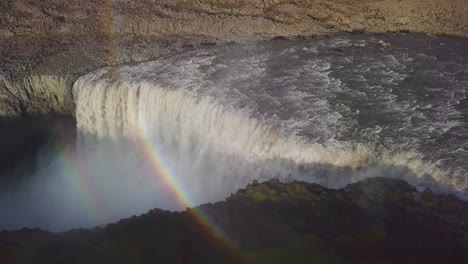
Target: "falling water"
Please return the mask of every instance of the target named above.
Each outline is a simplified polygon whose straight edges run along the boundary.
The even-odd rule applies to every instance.
[[[100,69],[80,77],[74,84],[73,93],[75,99],[78,138],[76,149],[69,150],[54,158],[52,164],[37,174],[51,173],[28,185],[29,191],[43,195],[36,196],[38,206],[52,200],[50,211],[61,223],[44,216],[44,222],[24,221],[22,225],[37,225],[55,229],[104,223],[135,214],[140,214],[154,207],[175,210],[185,209],[177,198],[182,194],[194,205],[221,200],[255,179],[263,180],[275,177],[285,181],[300,180],[319,183],[332,188],[338,188],[365,178],[379,176],[404,179],[421,188],[429,187],[442,192],[453,192],[465,198],[468,171],[465,161],[468,157],[466,111],[467,63],[464,55],[442,59],[429,51],[425,53],[415,48],[394,48],[383,51],[376,38],[368,36],[365,40],[341,37],[310,41],[286,41],[216,47],[190,52],[151,62]],[[21,208],[25,196],[15,194],[9,198]],[[355,43],[368,43],[364,49]],[[56,203],[57,198],[67,202]]]

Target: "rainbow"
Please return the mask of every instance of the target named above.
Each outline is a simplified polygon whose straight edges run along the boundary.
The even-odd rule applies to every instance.
[[[242,264],[251,262],[245,254],[241,254],[241,251],[236,244],[210,217],[201,207],[195,207],[188,193],[183,186],[177,179],[171,169],[164,161],[162,153],[159,152],[150,139],[149,133],[144,132],[140,127],[138,133],[134,134],[137,147],[142,150],[149,163],[155,177],[161,177],[165,185],[171,190],[178,202],[181,208],[187,208],[186,213],[198,222],[208,235],[220,242],[223,246],[229,250],[242,260]],[[59,159],[64,168],[67,179],[78,192],[87,209],[95,219],[99,222],[106,218],[107,210],[103,205],[99,197],[99,193],[92,181],[87,177],[82,174],[83,170],[79,165],[79,161],[75,156],[75,152],[70,145],[62,144]]]
[[[149,162],[155,177],[162,177],[163,181],[176,197],[178,203],[182,206],[187,208],[186,213],[193,217],[204,229],[210,236],[218,241],[238,257],[244,263],[248,263],[252,262],[247,255],[243,254],[236,244],[210,217],[201,207],[195,207],[188,193],[174,175],[170,168],[164,161],[162,153],[152,143],[151,138],[140,123],[136,132],[136,141],[137,147],[142,150],[144,155]],[[98,4],[103,16],[97,18],[101,24],[102,34],[110,49],[108,58],[111,64],[116,65],[121,64],[118,35],[117,29],[118,25],[115,19],[113,0],[104,0]],[[74,184],[80,190],[89,210],[101,214],[105,214],[106,210],[101,204],[98,198],[98,192],[93,188],[93,184],[87,180],[87,177],[80,177],[80,168],[75,165],[73,154],[69,151],[63,151],[62,159],[67,168],[70,173],[70,177]],[[115,74],[119,75],[118,68],[114,68]]]
[[[82,170],[79,165],[78,160],[74,157],[76,155],[71,146],[65,144],[65,142],[61,142],[61,149],[59,157],[58,155],[59,162],[63,165],[64,173],[68,182],[76,189],[89,213],[90,211],[90,216],[94,217],[95,222],[100,222],[104,219],[107,214],[106,207],[102,203],[99,197],[99,193],[96,189],[94,184],[90,181],[89,177],[83,177]]]
[[[198,221],[198,222],[205,230],[212,237],[223,244],[227,248],[237,255],[242,257],[243,262],[245,263],[249,262],[246,256],[239,254],[240,251],[235,242],[216,224],[212,220],[208,214],[200,207],[193,207],[194,205],[188,193],[183,186],[174,175],[170,168],[164,161],[163,156],[152,143],[151,138],[147,132],[140,127],[136,137],[137,146],[141,148],[145,156],[149,160],[151,168],[155,175],[161,176],[165,183],[176,196],[179,204],[187,208],[186,212],[191,216]]]
[[[117,65],[121,63],[121,56],[119,48],[118,34],[117,22],[115,18],[113,0],[104,0],[99,7],[102,11],[98,13],[103,14],[103,16],[98,18],[99,23],[100,21],[101,26],[102,34],[105,38],[108,43],[109,51],[109,57],[111,65]]]

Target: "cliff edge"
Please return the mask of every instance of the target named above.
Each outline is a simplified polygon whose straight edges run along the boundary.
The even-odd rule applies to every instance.
[[[142,216],[125,219],[113,224],[89,230],[73,230],[62,233],[52,233],[36,229],[25,229],[0,233],[0,262],[5,263],[221,263],[456,263],[468,258],[468,205],[452,195],[435,194],[429,190],[419,192],[404,181],[379,178],[372,178],[338,190],[328,189],[315,184],[300,182],[284,183],[274,180],[262,183],[254,182],[222,202],[207,204],[180,212],[172,212],[155,209]]]

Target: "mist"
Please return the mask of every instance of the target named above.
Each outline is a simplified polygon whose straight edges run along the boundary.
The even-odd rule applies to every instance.
[[[340,188],[363,179],[376,176],[404,179],[421,189],[428,187],[439,192],[451,192],[466,197],[465,154],[447,160],[444,153],[459,151],[459,143],[447,144],[438,140],[445,131],[455,131],[461,124],[460,113],[453,105],[454,92],[436,87],[450,87],[455,91],[465,84],[450,78],[442,78],[423,93],[435,93],[425,99],[417,94],[429,84],[416,85],[406,79],[412,74],[422,74],[437,67],[429,57],[395,53],[391,56],[348,56],[346,60],[320,51],[331,46],[351,46],[348,40],[338,39],[325,42],[289,45],[267,44],[263,46],[231,46],[177,55],[169,58],[139,64],[100,69],[80,77],[73,85],[76,121],[76,137],[56,146],[44,146],[37,156],[33,172],[25,169],[29,164],[21,164],[5,178],[11,179],[0,189],[0,229],[35,227],[56,231],[101,225],[144,213],[153,208],[180,210],[205,203],[223,200],[255,179],[260,181],[276,178],[287,182],[297,180],[317,183],[330,188]],[[397,96],[398,87],[403,87],[404,97]],[[429,111],[434,105],[441,105],[435,113]],[[411,100],[400,101],[409,96]]]
[[[86,83],[77,81],[76,97],[84,101],[77,101],[77,138],[54,147],[44,146],[37,156],[35,173],[26,172],[19,167],[7,177],[14,180],[0,192],[0,229],[16,229],[26,227],[37,227],[54,231],[61,231],[73,228],[84,228],[107,224],[123,218],[142,214],[153,208],[172,210],[183,210],[187,207],[223,200],[231,194],[256,179],[260,181],[275,178],[285,181],[299,180],[318,183],[333,188],[339,188],[368,177],[383,176],[391,178],[403,178],[417,185],[426,186],[443,186],[444,176],[435,166],[425,163],[414,153],[387,153],[369,146],[344,142],[331,141],[326,144],[318,144],[297,136],[285,134],[264,122],[253,118],[251,113],[220,105],[211,98],[196,99],[188,93],[175,91],[169,92],[160,87],[148,84],[133,86],[125,83],[121,84],[125,89],[102,85],[98,87],[120,91],[119,93],[107,93],[106,100],[100,101],[97,96],[101,91],[95,87],[92,91],[82,87],[91,87]],[[132,97],[132,93],[139,94],[138,100]],[[119,98],[128,98],[128,104]],[[115,107],[112,111],[104,107]],[[170,107],[176,105],[185,107]]]

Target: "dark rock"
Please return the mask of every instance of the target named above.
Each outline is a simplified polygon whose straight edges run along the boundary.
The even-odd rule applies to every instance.
[[[288,38],[284,36],[276,36],[271,39],[274,41],[283,40],[287,40]]]
[[[204,205],[181,212],[172,212],[155,209],[142,216],[128,218],[102,228],[74,230],[55,234],[35,229],[26,229],[0,233],[0,263],[248,263],[457,263],[461,263],[468,258],[468,204],[451,195],[436,194],[429,190],[420,193],[405,181],[373,178],[349,185],[341,190],[328,189],[318,185],[301,182],[284,183],[274,180],[261,183],[254,182],[222,202]]]

